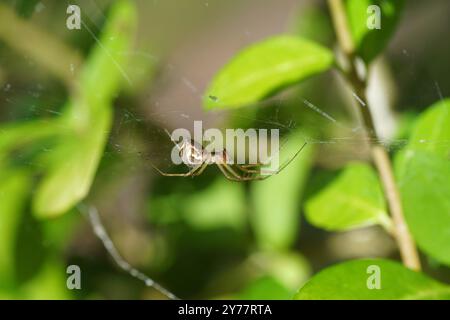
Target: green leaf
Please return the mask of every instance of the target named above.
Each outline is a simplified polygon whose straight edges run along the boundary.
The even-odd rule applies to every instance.
[[[322,300],[334,300],[338,299],[353,300],[376,300],[376,299],[399,300],[450,299],[450,287],[440,283],[430,278],[423,274],[412,271],[393,261],[378,259],[364,259],[346,262],[330,267],[316,274],[310,281],[305,284],[295,296],[294,299],[303,300],[309,300],[313,299]],[[367,284],[372,284],[372,279],[376,274],[369,266],[374,266],[379,267],[380,285],[380,289],[369,289]]]
[[[14,2],[15,10],[16,8],[17,13],[26,18],[31,17],[34,12],[36,12],[36,7],[40,1],[36,0],[19,0]]]
[[[0,170],[0,287],[10,284],[14,278],[16,270],[15,265],[16,236],[26,203],[26,198],[31,187],[31,179],[28,172],[24,170],[14,170],[3,167]]]
[[[132,1],[122,0],[115,3],[108,18],[107,23],[98,43],[94,48],[82,70],[80,82],[81,90],[72,96],[64,111],[63,120],[74,132],[62,136],[60,143],[50,154],[51,163],[44,178],[39,185],[33,200],[33,207],[35,214],[39,217],[54,217],[67,211],[87,195],[94,177],[110,130],[112,114],[112,101],[116,96],[122,81],[129,80],[123,67],[127,57],[123,53],[128,51],[131,45],[136,23],[136,12]]]
[[[411,135],[408,147],[417,150],[421,150],[428,151],[445,158],[450,155],[450,99],[446,99],[436,103],[430,107],[422,114],[420,116]]]
[[[29,210],[25,210],[22,214],[19,227],[16,231],[15,238],[16,236],[16,244],[14,250],[15,267],[14,274],[14,279],[17,286],[25,283],[31,279],[39,272],[48,256],[45,240],[43,237],[42,228],[41,224],[34,218]]]
[[[104,109],[95,116],[95,123],[92,123],[91,130],[80,136],[75,135],[66,137],[63,144],[54,150],[52,163],[46,175],[39,184],[33,199],[33,209],[36,216],[42,218],[55,217],[67,211],[87,195],[95,175],[108,135],[111,123],[111,111],[108,107]]]
[[[217,74],[204,95],[204,105],[206,109],[213,109],[239,107],[256,102],[272,94],[285,87],[299,82],[310,76],[323,72],[331,67],[333,63],[333,55],[331,51],[313,42],[297,37],[287,35],[274,37],[246,48],[235,57]]]
[[[406,219],[409,227],[418,245],[422,250],[442,263],[450,265],[450,165],[449,161],[438,157],[437,155],[424,151],[418,150],[416,151],[409,149],[399,156],[398,161],[403,157],[401,164],[401,176],[399,184]]]
[[[30,143],[53,136],[55,136],[59,133],[63,132],[67,129],[56,119],[49,120],[37,120],[18,123],[8,124],[0,127],[0,159],[4,158],[8,153],[17,148]]]
[[[445,264],[450,265],[450,205],[450,166],[448,157],[450,149],[450,99],[446,99],[435,104],[420,115],[413,129],[410,140],[406,148],[397,154],[395,160],[395,169],[403,204],[406,219],[409,227],[419,247],[425,252],[440,262]]]
[[[98,100],[103,101],[109,101],[116,95],[120,87],[123,82],[131,82],[130,78],[126,72],[127,52],[129,52],[134,39],[137,22],[137,17],[136,8],[132,1],[126,0],[116,1],[109,14],[107,22],[100,39],[90,54],[88,60],[83,68],[81,79],[81,83],[83,94],[88,100],[91,103]],[[95,104],[88,107],[95,108]]]
[[[264,276],[258,279],[257,279],[251,283],[238,295],[237,299],[248,300],[286,300],[292,297],[292,293],[278,281],[274,278],[269,276]]]
[[[299,7],[298,15],[293,22],[294,22],[293,30],[295,34],[303,38],[309,39],[316,42],[326,46],[330,46],[333,40],[334,34],[333,28],[327,12],[315,4],[311,3],[311,4],[304,6]]]
[[[334,231],[341,231],[373,225],[379,224],[389,230],[391,229],[391,222],[388,216],[382,190],[378,179],[375,172],[369,165],[361,163],[354,163],[348,165],[342,173],[324,189],[315,196],[308,200],[305,207],[306,217],[311,224],[324,229]]]
[[[67,275],[65,272],[67,266],[57,259],[53,257],[49,257],[44,265],[34,277],[20,288],[21,299],[38,300],[66,300],[72,298],[72,294],[70,290],[68,290],[66,283],[67,279]]]
[[[194,193],[184,199],[182,203],[184,219],[191,225],[199,229],[212,229],[227,226],[240,230],[244,229],[246,212],[245,199],[245,194],[243,185],[234,183],[228,180],[220,178],[215,181],[203,191]]]
[[[169,224],[183,221],[197,230],[210,230],[224,228],[228,227],[234,229],[242,231],[245,227],[246,214],[245,195],[244,185],[233,182],[221,177],[212,181],[206,188],[198,189],[194,192],[185,191],[183,192],[172,192],[166,195],[160,195],[152,197],[149,202],[149,206],[152,223],[163,224]]]
[[[77,232],[78,226],[83,220],[83,217],[79,214],[78,210],[75,209],[70,211],[70,212],[55,219],[40,221],[40,225],[42,228],[43,240],[46,245],[46,249],[63,254]]]
[[[254,209],[251,217],[251,221],[258,244],[262,249],[279,250],[288,249],[295,241],[299,229],[301,201],[303,191],[309,172],[311,168],[314,154],[312,145],[307,145],[300,154],[281,172],[265,180],[252,183],[251,188],[251,197]],[[285,145],[281,148],[280,165],[281,166],[292,158],[304,143],[305,139],[299,131],[289,135]]]
[[[250,257],[250,261],[260,269],[265,274],[270,276],[275,279],[287,289],[291,291],[290,298],[296,292],[301,285],[305,283],[307,279],[311,276],[311,267],[305,257],[296,252],[290,252],[286,251],[280,252],[273,252],[265,251],[254,254]]]
[[[404,0],[346,0],[346,10],[351,31],[358,55],[362,57],[367,63],[374,59],[385,47],[394,32],[401,14],[404,3]],[[381,11],[381,29],[368,29],[368,19],[370,22],[374,13],[368,9],[370,5],[375,5],[379,7]]]

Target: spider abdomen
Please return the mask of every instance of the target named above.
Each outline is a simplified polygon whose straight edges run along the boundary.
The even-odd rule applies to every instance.
[[[200,146],[196,146],[195,142],[193,141],[190,143],[185,141],[180,148],[180,150],[179,154],[181,159],[184,164],[190,167],[195,167],[199,165],[204,162],[204,155],[203,148]]]

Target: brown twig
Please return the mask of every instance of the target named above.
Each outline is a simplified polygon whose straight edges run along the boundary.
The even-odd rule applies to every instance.
[[[342,0],[328,0],[328,3],[332,17],[334,28],[337,35],[339,46],[348,62],[348,68],[345,70],[341,70],[354,92],[361,101],[358,108],[363,120],[371,150],[371,155],[376,168],[377,168],[383,187],[384,192],[394,224],[395,232],[395,237],[398,244],[403,263],[407,267],[414,270],[421,270],[419,256],[416,247],[405,220],[399,192],[394,177],[391,161],[385,148],[380,144],[369,107],[366,95],[367,84],[365,79],[362,79],[358,74],[355,65],[356,58],[354,45],[348,24],[344,6]]]

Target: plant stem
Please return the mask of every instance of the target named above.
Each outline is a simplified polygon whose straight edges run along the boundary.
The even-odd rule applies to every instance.
[[[399,192],[394,177],[391,161],[387,151],[379,141],[369,107],[366,95],[367,84],[365,79],[361,79],[357,72],[355,65],[356,59],[355,48],[348,25],[346,14],[342,0],[328,0],[328,3],[332,17],[334,28],[337,35],[339,46],[348,62],[350,67],[342,71],[344,76],[361,102],[358,108],[363,120],[371,150],[371,156],[380,177],[383,187],[384,192],[394,224],[395,232],[395,236],[400,252],[403,263],[406,267],[415,270],[421,270],[419,256],[416,247],[405,220]]]
[[[76,78],[72,70],[78,70],[82,62],[81,56],[78,52],[73,50],[57,39],[49,35],[44,31],[27,21],[17,16],[13,10],[6,5],[0,3],[0,39],[4,41],[11,47],[18,51],[26,57],[30,57],[62,80],[69,88],[73,86],[74,79]]]

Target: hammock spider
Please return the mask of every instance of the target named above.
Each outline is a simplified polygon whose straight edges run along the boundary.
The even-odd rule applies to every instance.
[[[199,144],[192,140],[183,140],[181,144],[176,144],[178,148],[180,157],[183,163],[191,169],[185,173],[168,173],[164,172],[152,164],[152,167],[164,176],[192,177],[201,175],[208,165],[215,164],[221,171],[226,178],[233,181],[243,181],[264,180],[271,176],[280,172],[292,162],[307,144],[306,141],[291,159],[281,166],[281,168],[275,171],[264,170],[272,174],[267,175],[261,175],[261,168],[262,164],[249,164],[245,165],[241,164],[230,164],[226,162],[229,158],[228,152],[224,149],[220,152],[210,152],[206,150]]]

